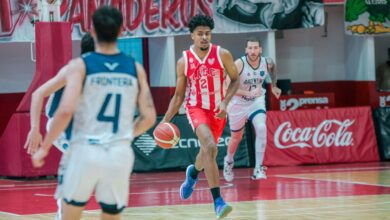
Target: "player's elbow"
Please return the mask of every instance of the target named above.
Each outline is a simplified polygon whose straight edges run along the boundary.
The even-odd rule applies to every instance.
[[[62,119],[70,119],[72,116],[74,111],[70,108],[61,108],[63,109],[58,109],[55,114],[55,117]]]
[[[156,110],[153,108],[151,108],[149,109],[142,114],[142,118],[144,119],[144,123],[147,128],[148,126],[148,129],[152,127],[156,122],[157,114],[156,115]]]
[[[42,97],[42,91],[39,89],[35,90],[32,94],[32,97],[31,97],[33,101],[37,100]]]

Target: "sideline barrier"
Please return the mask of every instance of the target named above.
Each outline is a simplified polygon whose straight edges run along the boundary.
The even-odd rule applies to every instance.
[[[267,147],[265,157],[264,164],[269,166],[288,165],[313,164],[379,161],[375,132],[370,107],[354,107],[352,108],[341,108],[318,110],[307,110],[279,112],[273,111],[267,112]]]
[[[200,148],[200,145],[188,122],[186,115],[176,115],[171,122],[175,124],[180,129],[181,137],[179,143],[174,148],[165,150],[157,146],[153,138],[153,133],[154,127],[141,136],[135,139],[132,144],[133,150],[134,148],[135,158],[134,171],[151,171],[165,169],[184,169],[190,164],[195,162],[196,156]],[[238,148],[234,157],[235,161],[235,167],[249,167],[249,162],[247,142],[247,138],[245,134]],[[226,156],[227,145],[230,138],[230,133],[229,126],[226,126],[220,139],[218,145],[218,149],[217,162],[219,167],[223,167],[223,161],[225,154]],[[159,122],[163,117],[158,117]]]

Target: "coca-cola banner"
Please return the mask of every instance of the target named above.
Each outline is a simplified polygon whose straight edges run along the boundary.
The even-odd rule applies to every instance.
[[[370,107],[355,107],[353,108],[343,108],[316,110],[303,110],[280,112],[272,111],[267,113],[267,146],[264,164],[269,166],[282,165],[317,164],[348,162],[354,162],[379,161],[377,145],[371,111]]]
[[[60,16],[62,21],[72,22],[73,26],[73,38],[79,38],[81,34],[89,30],[91,26],[91,17],[96,8],[102,5],[111,5],[121,10],[124,20],[123,37],[138,37],[167,36],[188,34],[187,25],[191,17],[198,13],[206,14],[212,16],[215,21],[215,33],[239,33],[265,31],[277,29],[306,28],[324,25],[324,10],[322,0],[310,0],[290,1],[278,0],[268,1],[248,0],[244,1],[228,0],[97,0],[62,0],[60,6]],[[38,17],[38,0],[0,0],[0,41],[29,41],[33,39],[34,32],[31,20]],[[57,3],[61,0],[49,1]]]

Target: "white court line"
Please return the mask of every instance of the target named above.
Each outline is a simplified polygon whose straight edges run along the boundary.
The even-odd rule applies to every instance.
[[[321,169],[316,171],[322,171],[320,172],[325,171],[351,171],[368,170],[375,170],[379,169],[384,170],[390,170],[390,166],[386,167],[380,166],[376,167],[362,167],[346,168],[337,168]]]
[[[362,185],[375,186],[386,187],[390,187],[390,185],[378,184],[374,184],[363,182],[352,181],[344,180],[325,179],[312,177],[313,178],[307,177],[300,177],[285,175],[276,175],[274,176],[283,178],[298,179],[308,180],[321,181],[326,181],[339,183],[356,184]]]
[[[129,195],[138,195],[155,194],[159,194],[164,193],[162,194],[169,193],[175,193],[179,192],[179,189],[175,190],[171,190],[161,191],[156,191],[138,192],[134,193],[130,192]],[[36,193],[33,195],[37,196],[46,197],[51,197],[55,195],[53,194],[46,194]],[[225,185],[220,186],[220,188],[228,188],[233,186],[235,184],[230,183],[226,183]],[[211,188],[207,187],[202,187],[204,188],[197,188],[193,190],[195,191],[209,190]],[[92,196],[94,196],[93,194]]]
[[[0,188],[12,187],[29,186],[46,186],[57,185],[57,182],[53,183],[39,183],[33,184],[35,183],[18,184],[19,185],[14,184],[4,185],[0,185]]]
[[[377,205],[383,205],[390,204],[390,201],[386,202],[374,202],[359,204],[347,204],[348,200],[342,204],[326,206],[301,208],[297,207],[277,209],[266,209],[266,214],[263,216],[287,216],[296,215],[325,214],[344,213],[349,211],[344,208],[354,208]],[[253,218],[253,215],[248,215],[252,213],[256,213],[256,210],[240,210],[236,208],[233,212],[235,213],[233,217],[248,218]],[[174,212],[178,215],[183,214],[187,215],[193,213],[194,215],[215,214],[211,211],[196,211],[192,212],[187,210],[181,212],[176,210]],[[131,210],[132,208],[137,209],[157,207],[167,207],[178,206],[187,207],[195,205],[203,205],[207,206],[208,202],[204,204],[178,205],[153,206],[135,207],[126,207]],[[122,217],[129,216],[152,216],[157,213],[150,213],[146,212],[140,213],[131,213],[124,212]],[[368,209],[362,209],[350,210],[355,213],[357,212],[378,211],[389,211],[389,209],[377,208],[370,208]],[[159,216],[169,216],[173,212],[169,211],[163,212],[159,211]],[[320,198],[313,198],[313,200],[321,199],[325,199],[334,200],[340,197],[322,197]],[[87,212],[95,214],[101,210],[89,210],[85,212]],[[300,198],[298,199],[288,199],[283,201],[305,200],[305,198]],[[256,203],[256,201],[245,201],[244,203]],[[195,219],[210,219],[207,217],[200,217]],[[235,204],[241,202],[232,202],[233,207],[235,207]],[[335,210],[323,210],[325,209],[337,209]],[[236,215],[236,213],[240,213],[243,215]],[[347,198],[353,198],[352,197],[345,197]],[[343,210],[336,210],[341,209]]]
[[[13,213],[0,211],[0,214],[4,214],[8,215],[17,216],[17,217],[21,216],[21,215]]]

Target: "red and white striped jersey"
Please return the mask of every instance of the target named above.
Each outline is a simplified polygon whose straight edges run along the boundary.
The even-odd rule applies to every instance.
[[[209,51],[203,60],[200,59],[192,48],[183,52],[183,57],[185,61],[185,68],[184,72],[187,77],[186,106],[191,106],[209,110],[215,110],[217,106],[221,103],[225,96],[224,79],[224,68],[219,53],[220,47],[216,45],[210,44]]]

